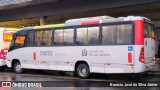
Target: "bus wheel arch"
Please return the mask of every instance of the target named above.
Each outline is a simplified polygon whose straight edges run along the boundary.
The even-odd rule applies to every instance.
[[[12,62],[11,66],[13,71],[14,71],[14,72],[19,74],[23,72],[23,68],[21,66],[21,62],[17,59],[13,59]]]
[[[77,77],[84,78],[82,79],[88,78],[90,73],[90,69],[89,65],[86,61],[82,61],[81,59],[81,61],[77,61],[75,64],[75,74],[79,76]],[[83,73],[84,71],[84,75]]]

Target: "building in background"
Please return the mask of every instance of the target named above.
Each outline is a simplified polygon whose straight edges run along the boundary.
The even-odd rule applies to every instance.
[[[3,27],[19,28],[22,27],[40,25],[48,24],[61,23],[69,19],[87,17],[89,17],[107,15],[114,17],[127,16],[133,15],[138,16],[142,16],[146,17],[150,19],[154,22],[155,26],[156,46],[159,44],[158,39],[160,39],[160,12],[160,0],[0,0],[0,26]]]

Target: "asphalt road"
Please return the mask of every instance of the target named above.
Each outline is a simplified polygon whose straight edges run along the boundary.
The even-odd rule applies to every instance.
[[[88,79],[80,79],[76,77],[72,76],[72,74],[67,72],[68,73],[64,72],[47,71],[37,70],[39,71],[33,70],[28,70],[22,74],[16,74],[10,70],[0,71],[0,86],[4,85],[1,87],[0,88],[0,90],[129,90],[127,89],[133,90],[137,89],[138,90],[160,90],[160,63],[157,62],[155,68],[145,73],[137,74],[92,74],[90,78]],[[7,85],[3,83],[6,83],[10,82],[12,87],[13,88],[3,86]],[[22,88],[23,87],[37,87],[35,88]],[[17,88],[20,87],[22,87],[21,88]]]

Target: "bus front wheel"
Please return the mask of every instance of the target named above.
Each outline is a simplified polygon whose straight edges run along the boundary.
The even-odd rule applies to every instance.
[[[14,65],[14,72],[19,74],[23,72],[23,68],[21,66],[20,62],[16,62]]]
[[[84,79],[89,77],[90,71],[88,65],[81,63],[83,64],[79,64],[77,68],[77,73],[78,77],[79,77]]]

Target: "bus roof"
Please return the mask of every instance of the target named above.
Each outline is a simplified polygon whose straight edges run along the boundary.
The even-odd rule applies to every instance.
[[[71,19],[67,20],[65,23],[57,24],[53,24],[47,25],[37,26],[25,27],[19,30],[24,30],[37,29],[35,30],[39,29],[52,28],[58,28],[62,27],[63,29],[63,27],[74,26],[89,25],[96,24],[104,23],[117,22],[126,21],[141,20],[145,20],[143,19],[150,21],[150,22],[152,21],[147,18],[139,16],[134,16],[120,17],[116,18],[109,16],[97,16],[95,17],[89,17],[85,18]]]
[[[53,28],[64,27],[64,24],[52,24],[48,25],[44,25],[40,26],[35,26],[34,29],[38,29],[49,28]]]
[[[94,24],[107,23],[115,22],[126,21],[141,20],[145,20],[143,19],[149,20],[149,19],[144,17],[138,16],[134,16],[120,17],[116,18],[108,16],[96,16],[98,17],[94,17],[82,18],[74,19],[70,19],[65,22],[65,28],[67,26],[71,26],[86,25]]]
[[[19,29],[22,30],[26,30],[37,29],[35,30],[40,29],[51,28],[55,28],[64,27],[64,26],[63,22],[62,24],[51,24],[47,25],[35,26],[26,27]]]

